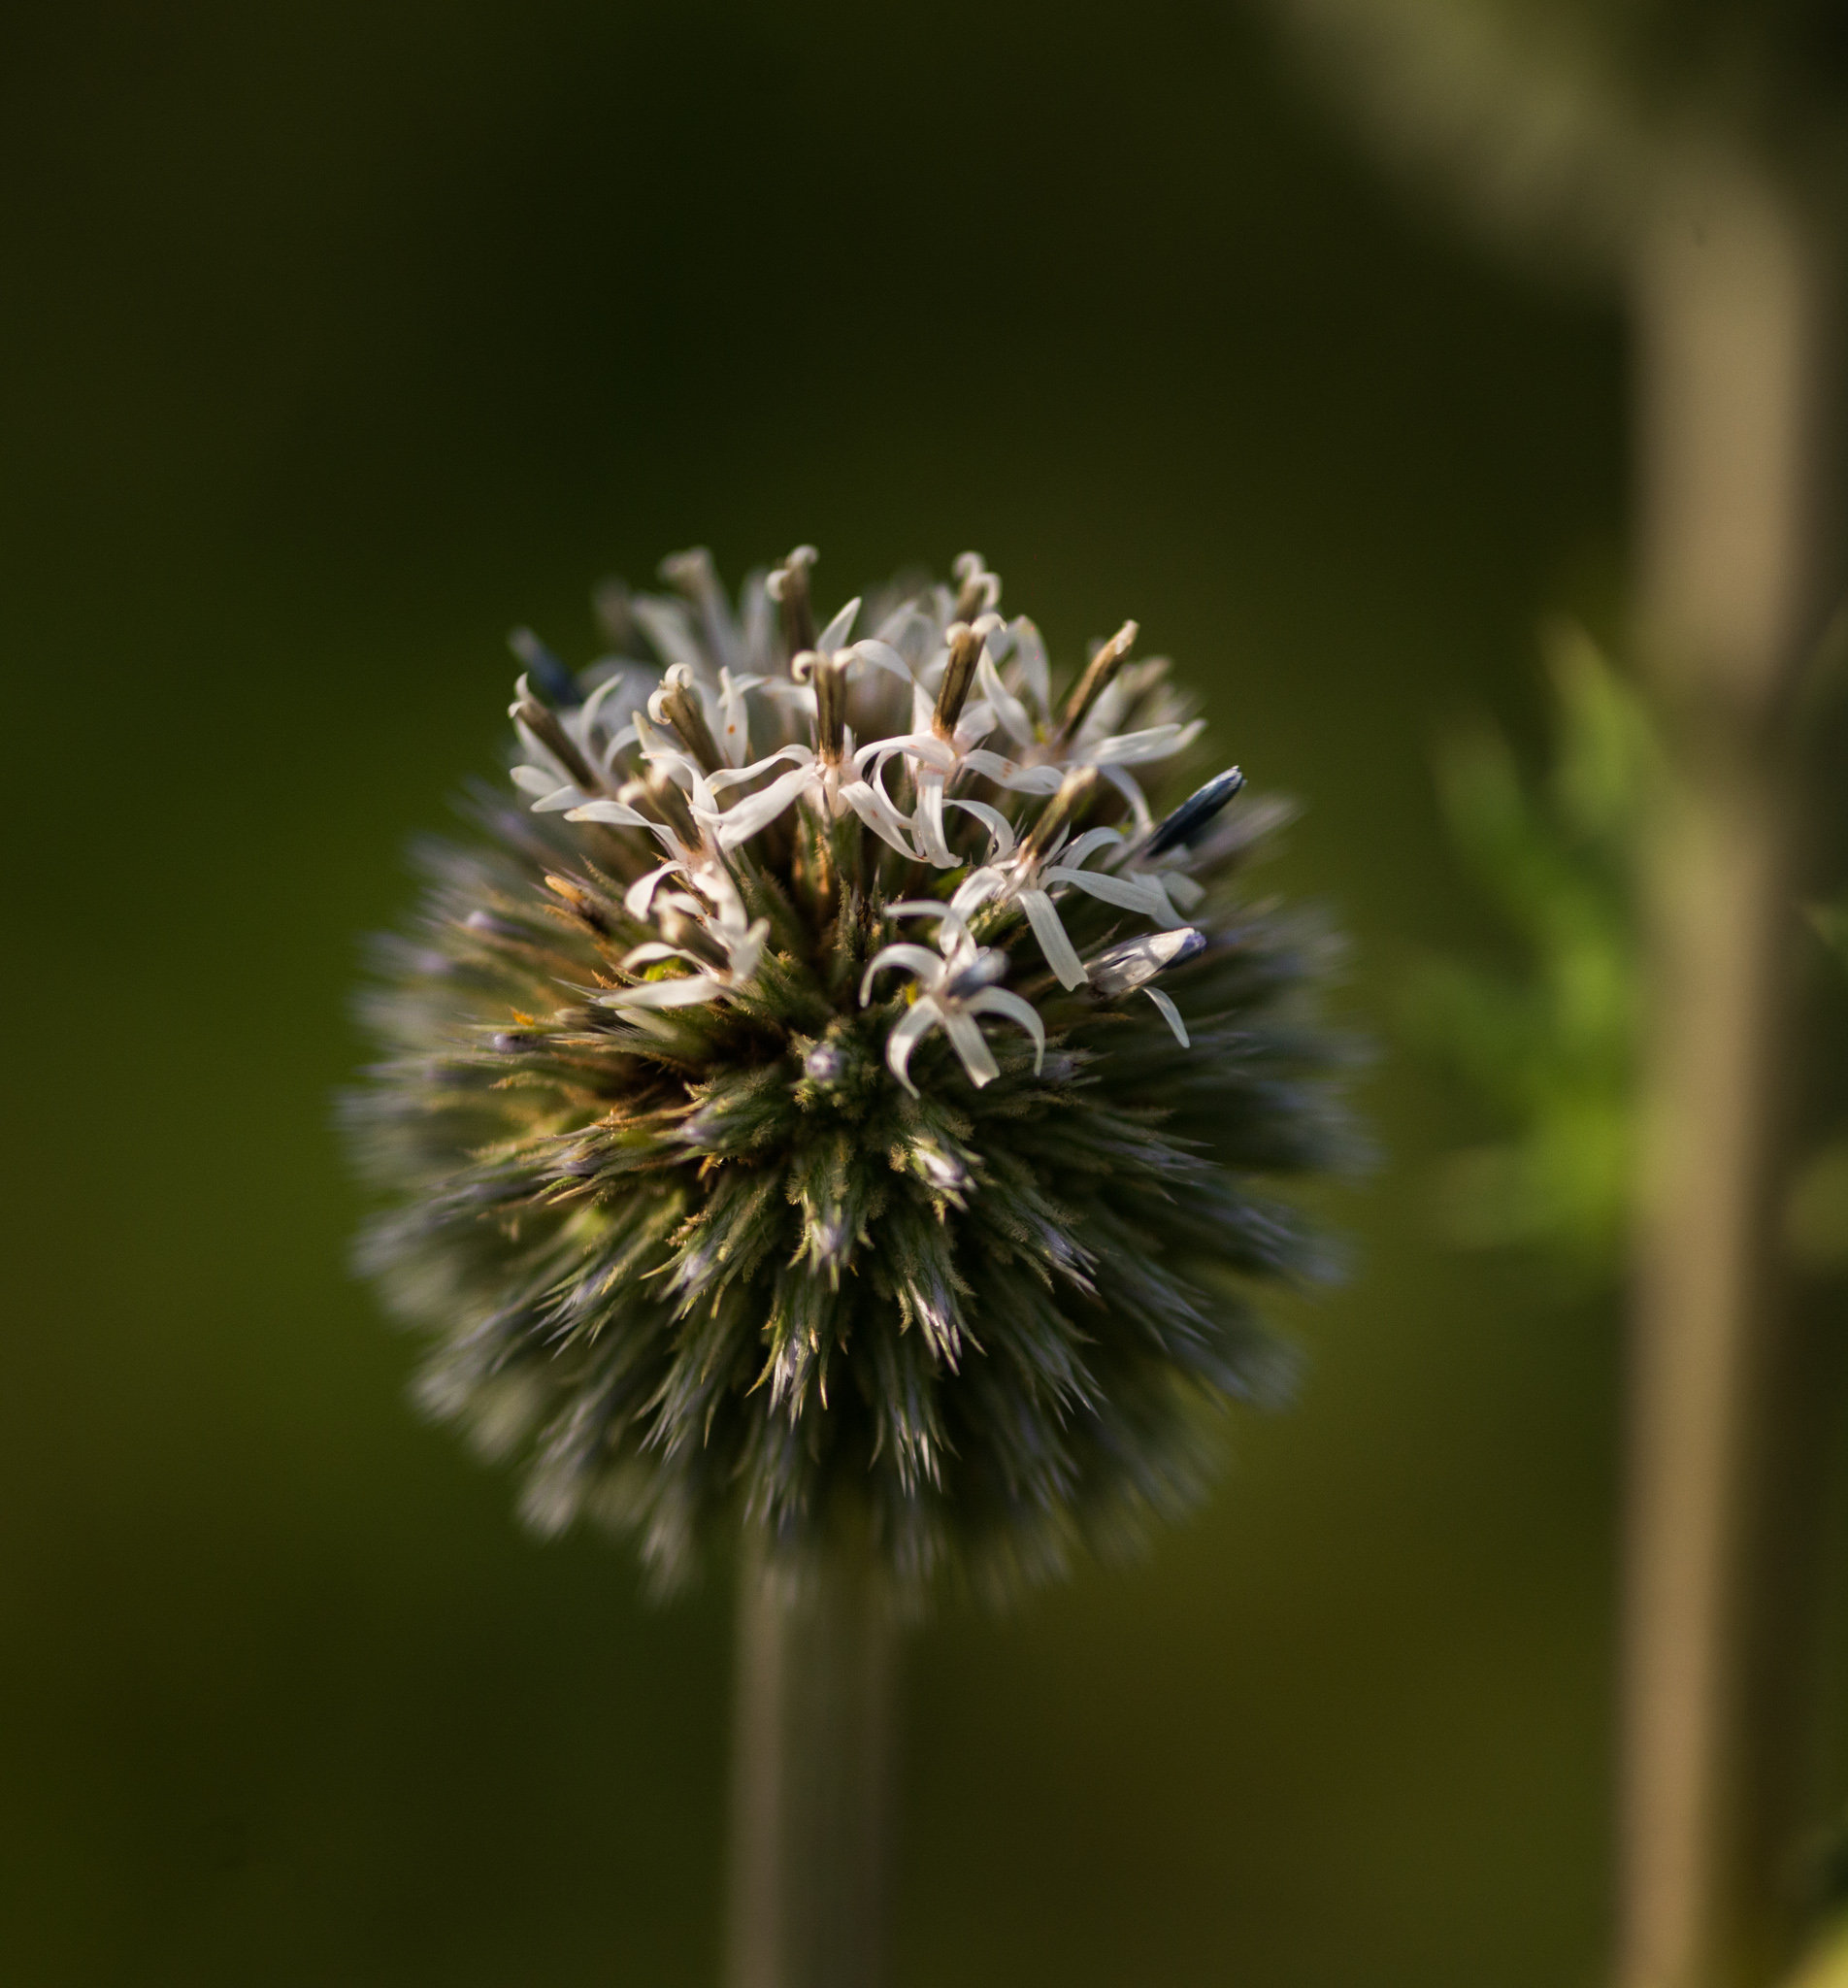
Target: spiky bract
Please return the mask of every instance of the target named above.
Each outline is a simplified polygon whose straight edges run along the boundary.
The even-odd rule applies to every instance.
[[[528,639],[516,715],[530,808],[475,796],[476,841],[422,849],[428,889],[413,936],[384,942],[365,1012],[385,1053],[349,1104],[364,1167],[392,1204],[368,1230],[363,1256],[397,1312],[430,1337],[420,1400],[525,1470],[525,1515],[548,1532],[586,1514],[634,1535],[659,1580],[683,1577],[712,1536],[742,1522],[795,1557],[840,1523],[869,1524],[894,1575],[914,1592],[946,1567],[994,1589],[1057,1572],[1074,1544],[1117,1546],[1198,1494],[1215,1454],[1214,1409],[1276,1392],[1289,1363],[1249,1309],[1252,1283],[1314,1271],[1314,1240],[1258,1182],[1327,1167],[1342,1149],[1332,1046],[1312,1008],[1332,946],[1313,927],[1244,900],[1238,872],[1280,812],[1223,775],[1163,824],[1129,769],[1175,758],[1196,736],[1160,662],[1127,664],[1131,627],[1056,700],[1036,629],[992,613],[1000,582],[968,557],[950,588],[899,589],[813,634],[805,553],[748,587],[737,621],[699,554],[668,563],[687,598],[619,603],[618,633],[632,652],[573,677]],[[777,748],[752,763],[751,731]]]

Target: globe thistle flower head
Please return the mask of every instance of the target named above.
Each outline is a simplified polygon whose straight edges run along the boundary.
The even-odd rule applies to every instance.
[[[1001,580],[968,553],[945,584],[891,587],[820,617],[807,546],[729,600],[703,550],[665,562],[666,595],[601,589],[597,607],[619,650],[576,673],[521,630],[511,791],[473,796],[474,840],[423,848],[426,892],[412,934],[381,942],[364,1012],[383,1053],[347,1104],[357,1157],[385,1204],[363,1239],[362,1263],[427,1345],[419,1400],[522,1472],[524,1514],[546,1532],[587,1517],[632,1535],[659,1582],[686,1577],[707,1544],[742,1525],[793,1568],[845,1526],[871,1538],[900,1588],[918,1594],[943,1570],[997,1591],[1060,1571],[1075,1546],[1121,1546],[1199,1495],[1216,1453],[1216,1410],[1279,1392],[1289,1362],[1250,1309],[1264,1282],[1317,1275],[1325,1255],[1270,1183],[1337,1165],[1347,1148],[1336,1090],[1341,1052],[1314,1013],[1335,948],[1313,925],[1249,899],[1242,872],[1279,814],[1231,768],[1187,791],[1204,726],[1160,659],[1136,660],[1133,622],[1060,679],[1033,621],[1001,613]]]

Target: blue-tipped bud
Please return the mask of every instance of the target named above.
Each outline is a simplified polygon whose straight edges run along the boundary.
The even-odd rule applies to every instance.
[[[1151,859],[1191,844],[1247,783],[1241,770],[1235,766],[1215,777],[1187,799],[1159,825],[1141,853]]]
[[[1206,946],[1206,935],[1198,928],[1188,927],[1144,935],[1112,946],[1088,962],[1089,985],[1106,999],[1141,988],[1165,971],[1197,957]]]
[[[509,646],[546,701],[554,707],[572,709],[582,701],[576,678],[559,657],[530,628],[522,626],[512,630],[508,638]]]

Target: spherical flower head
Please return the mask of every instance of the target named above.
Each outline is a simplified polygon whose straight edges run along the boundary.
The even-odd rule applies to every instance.
[[[365,1012],[383,1053],[348,1103],[356,1153],[384,1203],[361,1249],[394,1310],[428,1340],[419,1399],[523,1471],[525,1515],[548,1532],[586,1516],[632,1535],[661,1584],[685,1578],[708,1544],[743,1526],[794,1565],[843,1527],[872,1537],[900,1589],[917,1595],[946,1570],[996,1592],[1061,1571],[1074,1546],[1120,1547],[1202,1491],[1226,1402],[1275,1396],[1289,1364],[1251,1308],[1265,1282],[1315,1275],[1324,1254],[1273,1183],[1340,1163],[1339,1045],[1316,1023],[1315,997],[1336,951],[1318,928],[1249,900],[1241,872],[1283,811],[1248,796],[1236,767],[1200,781],[1203,728],[1161,659],[1134,660],[1134,622],[1060,681],[1033,621],[1000,613],[1001,580],[967,553],[947,585],[894,587],[819,618],[809,547],[728,599],[703,550],[666,561],[672,595],[598,595],[622,649],[577,674],[520,630],[512,795],[477,794],[474,840],[422,850],[428,889],[412,935],[382,943]]]

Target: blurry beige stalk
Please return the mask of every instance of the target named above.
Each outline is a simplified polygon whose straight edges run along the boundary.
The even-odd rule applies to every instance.
[[[1796,171],[1778,177],[1720,110],[1732,79],[1642,74],[1629,16],[1571,0],[1271,0],[1392,152],[1428,169],[1498,237],[1563,255],[1627,296],[1634,336],[1638,635],[1668,746],[1668,777],[1655,802],[1643,875],[1649,967],[1641,1104],[1644,1167],[1634,1258],[1619,1779],[1618,1988],[1758,1988],[1788,1958],[1788,1864],[1797,1822],[1790,1754],[1806,1665],[1791,1590],[1803,1527],[1791,1491],[1804,1465],[1792,1403],[1774,1217],[1788,1168],[1783,1120],[1796,1018],[1791,975],[1801,821],[1789,720],[1799,667],[1820,637],[1833,582],[1821,554],[1831,507],[1829,256]]]
[[[1773,1528],[1789,1517],[1776,1477],[1795,1467],[1776,1214],[1789,1165],[1783,1121],[1795,1020],[1791,981],[1800,822],[1790,721],[1801,663],[1813,650],[1828,606],[1821,551],[1827,298],[1819,249],[1796,212],[1740,169],[1690,183],[1687,210],[1668,213],[1634,258],[1631,292],[1638,346],[1638,544],[1642,641],[1668,726],[1672,778],[1656,810],[1644,875],[1651,979],[1641,1098],[1644,1166],[1634,1288],[1620,1817],[1620,1982],[1627,1988],[1693,1988],[1769,1979],[1781,1955],[1780,1867],[1790,1856],[1788,1721],[1802,1671],[1798,1653],[1777,1648],[1795,1603],[1773,1574],[1785,1558]]]

